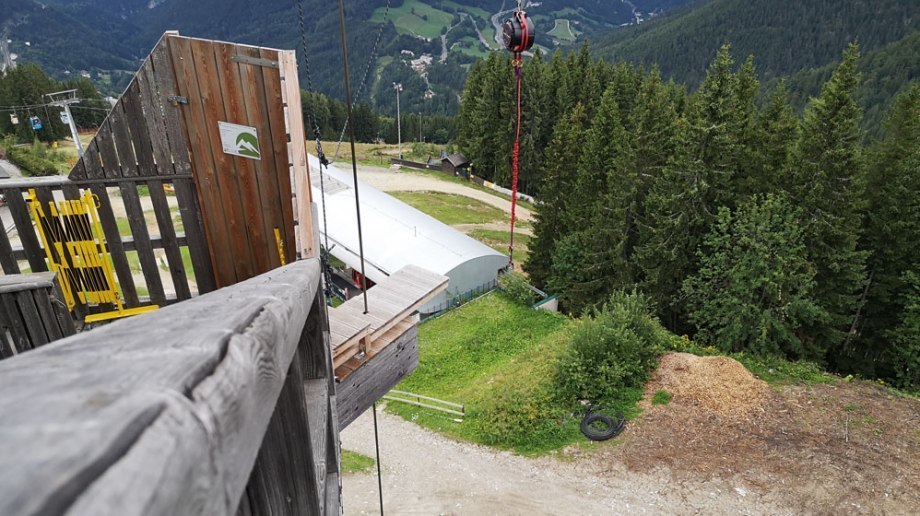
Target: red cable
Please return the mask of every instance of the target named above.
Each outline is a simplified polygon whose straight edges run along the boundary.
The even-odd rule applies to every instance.
[[[521,53],[515,53],[513,59],[513,64],[515,71],[517,87],[517,95],[516,132],[512,156],[512,197],[511,210],[509,254],[509,264],[513,267],[513,259],[514,227],[516,219],[516,208],[519,168],[520,141],[522,106],[522,58]]]

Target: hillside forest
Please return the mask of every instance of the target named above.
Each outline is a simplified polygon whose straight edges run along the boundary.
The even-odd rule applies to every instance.
[[[869,141],[861,127],[861,110],[855,99],[860,83],[858,45],[851,44],[816,96],[797,115],[781,80],[767,90],[760,84],[753,56],[737,63],[728,45],[719,48],[697,89],[663,81],[657,69],[591,60],[587,50],[545,60],[539,54],[525,64],[521,175],[522,190],[540,200],[526,271],[536,286],[558,294],[564,310],[577,314],[589,313],[616,292],[638,290],[652,300],[663,323],[673,331],[728,352],[741,351],[815,361],[840,372],[880,378],[905,388],[920,389],[920,260],[914,250],[920,238],[920,83],[915,81],[899,95],[887,113],[880,138]],[[477,174],[499,183],[509,184],[514,80],[508,56],[493,54],[475,65],[466,85],[457,124],[459,147],[473,159]]]

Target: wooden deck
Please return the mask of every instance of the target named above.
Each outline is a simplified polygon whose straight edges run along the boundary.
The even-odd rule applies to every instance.
[[[364,314],[364,304],[361,296],[356,296],[340,306],[329,311],[331,344],[337,379],[341,380],[418,323],[417,310],[447,288],[448,278],[410,264],[368,290],[368,312]]]
[[[368,290],[368,312],[364,313],[363,300],[360,295],[329,311],[330,342],[333,356],[333,366],[335,370],[339,429],[344,428],[418,366],[417,326],[420,320],[417,310],[447,288],[448,278],[415,266],[407,266]]]

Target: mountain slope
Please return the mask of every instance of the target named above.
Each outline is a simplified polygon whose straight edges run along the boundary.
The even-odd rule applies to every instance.
[[[165,30],[176,29],[187,35],[288,49],[300,49],[300,27],[295,0],[196,0],[40,0],[0,0],[0,27],[10,26],[10,52],[20,55],[20,61],[36,62],[55,78],[64,79],[65,71],[88,70],[99,87],[111,94],[119,93],[142,58]],[[403,109],[429,114],[454,113],[469,66],[476,60],[499,48],[497,28],[517,2],[508,0],[391,0],[365,0],[345,1],[352,75],[356,97],[374,103],[378,109],[396,114],[391,82],[404,83]],[[539,46],[545,51],[577,45],[587,38],[621,25],[648,19],[689,0],[545,0],[527,5],[537,26]],[[306,28],[314,89],[338,98],[342,90],[338,12],[336,2],[305,0]],[[377,34],[380,33],[379,56],[369,63]],[[368,85],[360,87],[366,75]]]
[[[595,52],[602,57],[658,65],[663,75],[693,85],[700,83],[710,62],[722,43],[730,43],[735,56],[755,55],[758,72],[766,79],[792,74],[804,69],[817,68],[837,60],[847,44],[854,40],[859,42],[863,52],[874,50],[901,39],[917,30],[920,17],[920,3],[915,0],[812,0],[805,2],[798,0],[710,0],[702,5],[663,16],[646,24],[611,33],[595,46]]]

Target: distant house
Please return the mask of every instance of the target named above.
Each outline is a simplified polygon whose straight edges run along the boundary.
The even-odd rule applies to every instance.
[[[443,171],[452,175],[461,175],[466,177],[469,173],[465,170],[469,168],[470,164],[469,160],[461,153],[456,153],[448,156],[442,161],[442,171]]]

